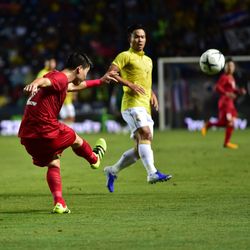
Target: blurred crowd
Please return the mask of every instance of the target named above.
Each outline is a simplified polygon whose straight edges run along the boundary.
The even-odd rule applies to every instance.
[[[0,120],[10,115],[21,114],[23,110],[24,100],[22,89],[25,84],[32,81],[43,67],[45,59],[49,57],[56,58],[58,69],[62,69],[68,54],[73,51],[79,50],[87,53],[94,62],[94,68],[90,73],[90,78],[100,77],[105,72],[117,53],[128,48],[126,29],[131,23],[141,23],[146,26],[148,37],[147,52],[155,62],[158,57],[175,56],[198,56],[205,50],[209,48],[218,48],[225,54],[236,55],[246,55],[250,49],[249,0],[177,0],[173,1],[159,0],[111,0],[107,1],[91,0],[71,0],[65,1],[55,0],[5,1],[1,0],[0,5]],[[78,100],[78,104],[96,99],[102,101],[105,105],[113,107],[112,103],[119,90],[114,90],[110,88],[103,88],[98,91],[82,93]]]

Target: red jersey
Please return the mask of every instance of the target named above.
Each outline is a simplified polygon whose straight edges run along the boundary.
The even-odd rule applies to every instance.
[[[234,108],[234,100],[227,96],[226,95],[227,92],[238,94],[239,92],[239,91],[236,87],[236,85],[234,77],[231,75],[230,75],[223,73],[216,84],[216,91],[220,94],[219,105],[219,109],[226,108],[231,107],[229,108]]]
[[[62,125],[58,120],[58,116],[63,103],[66,96],[68,85],[68,80],[65,74],[61,72],[55,70],[43,76],[48,79],[52,82],[52,86],[44,88],[39,88],[37,92],[30,96],[27,101],[25,109],[24,114],[20,127],[19,131],[18,136],[24,138],[55,138],[59,135],[59,130]]]

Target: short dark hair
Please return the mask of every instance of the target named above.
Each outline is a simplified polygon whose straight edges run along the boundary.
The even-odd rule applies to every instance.
[[[231,58],[233,57],[227,57],[225,61],[225,63],[232,62],[233,62],[235,61]]]
[[[81,65],[84,68],[90,67],[91,69],[93,66],[92,62],[89,58],[85,53],[81,53],[75,52],[71,54],[70,54],[67,60],[66,64],[66,68],[70,69],[74,69]]]
[[[145,31],[145,29],[143,25],[141,24],[132,24],[134,25],[130,25],[127,29],[127,32],[129,36],[133,33],[134,30],[141,29]]]
[[[50,55],[46,57],[46,60],[50,60],[55,59],[56,61],[56,57],[52,55]]]

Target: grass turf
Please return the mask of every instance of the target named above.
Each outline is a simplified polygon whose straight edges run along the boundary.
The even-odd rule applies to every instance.
[[[70,149],[65,150],[62,159],[62,175],[64,196],[73,214],[54,215],[49,213],[53,206],[51,196],[45,180],[46,168],[38,168],[32,165],[30,158],[16,137],[0,137],[0,167],[1,171],[0,182],[0,249],[120,249],[202,249],[250,249],[250,194],[250,162],[249,157],[250,139],[250,130],[234,132],[233,141],[239,143],[240,147],[237,151],[221,148],[224,134],[223,130],[211,132],[204,138],[197,132],[180,131],[156,132],[153,145],[155,156],[155,164],[162,172],[173,174],[173,179],[168,182],[152,185],[146,184],[146,173],[139,161],[134,166],[121,172],[115,186],[115,193],[109,194],[105,187],[105,177],[101,169],[95,170],[90,169],[87,162],[74,155]],[[121,153],[131,147],[132,143],[128,135],[98,134],[99,135],[83,135],[92,145],[99,136],[105,137],[108,144],[108,151],[104,158],[103,165],[112,164],[120,157]]]

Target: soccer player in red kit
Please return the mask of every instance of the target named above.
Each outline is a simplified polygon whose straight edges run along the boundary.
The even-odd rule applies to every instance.
[[[68,213],[70,212],[62,195],[62,184],[60,172],[60,161],[59,157],[63,150],[71,146],[75,154],[86,159],[90,164],[92,168],[98,168],[101,160],[106,150],[106,141],[101,137],[97,142],[93,151],[88,142],[75,133],[73,129],[64,124],[59,122],[57,117],[64,101],[67,91],[78,91],[82,89],[99,85],[103,83],[108,83],[112,79],[112,73],[106,73],[102,78],[94,80],[85,80],[88,72],[92,64],[90,60],[85,54],[74,53],[69,56],[65,69],[59,72],[55,70],[48,73],[41,78],[38,78],[24,88],[24,91],[30,95],[27,101],[23,118],[20,127],[18,135],[27,152],[32,156],[34,164],[41,167],[48,166],[47,175],[47,182],[54,199],[54,204],[53,213]]]
[[[235,64],[232,59],[228,59],[225,64],[224,73],[220,77],[217,83],[215,88],[217,92],[218,92],[220,96],[218,104],[219,114],[219,118],[217,122],[206,122],[204,126],[201,131],[202,135],[205,136],[208,129],[213,126],[220,127],[224,127],[226,128],[225,132],[224,145],[225,148],[233,149],[237,149],[238,145],[230,142],[231,136],[233,132],[234,128],[234,121],[237,116],[237,111],[234,104],[234,101],[237,97],[237,95],[242,95],[246,94],[246,90],[243,88],[237,88],[236,85],[235,79],[233,75],[235,71]]]

